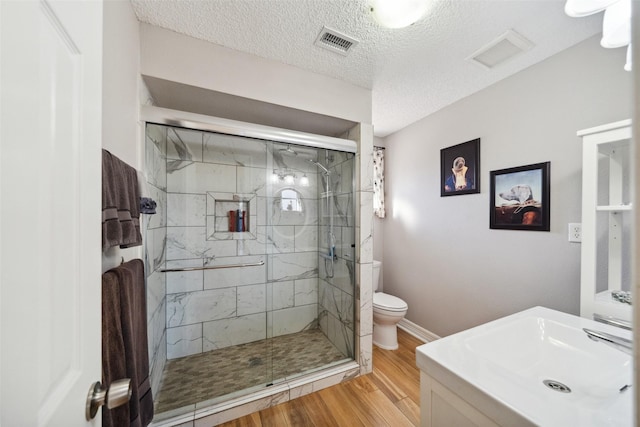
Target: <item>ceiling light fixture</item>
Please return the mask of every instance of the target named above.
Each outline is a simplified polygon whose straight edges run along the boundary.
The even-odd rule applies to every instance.
[[[294,185],[298,185],[304,187],[310,186],[310,181],[308,176],[304,172],[302,177],[298,178],[298,176],[293,170],[285,169],[283,170],[273,169],[273,173],[271,175],[271,182],[278,185],[282,185],[283,184],[291,186]]]
[[[290,174],[288,174],[284,176],[284,182],[289,185],[293,185],[295,181],[295,179],[294,175]]]
[[[428,8],[428,4],[427,0],[371,0],[371,12],[374,18],[381,26],[394,29],[406,27],[413,24],[422,18],[426,13]]]
[[[565,12],[568,16],[575,17],[580,17],[587,16],[604,11],[603,26],[603,35],[601,41],[601,46],[608,48],[614,48],[623,47],[628,45],[626,62],[624,69],[630,72],[632,67],[631,49],[631,0],[567,0],[565,7]]]

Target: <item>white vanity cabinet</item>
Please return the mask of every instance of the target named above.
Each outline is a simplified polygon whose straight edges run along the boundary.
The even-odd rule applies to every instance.
[[[619,296],[617,291],[631,291],[631,235],[632,210],[631,167],[632,163],[631,140],[631,120],[624,120],[580,131],[576,134],[583,139],[583,152],[581,279],[581,316],[592,319],[595,314],[631,321],[632,310],[630,304],[618,301]]]

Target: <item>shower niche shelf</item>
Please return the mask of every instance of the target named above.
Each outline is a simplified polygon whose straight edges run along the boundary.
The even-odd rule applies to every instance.
[[[207,216],[206,220],[207,228],[207,240],[239,240],[256,239],[257,234],[256,231],[257,214],[256,203],[256,194],[247,194],[212,192],[207,192]]]

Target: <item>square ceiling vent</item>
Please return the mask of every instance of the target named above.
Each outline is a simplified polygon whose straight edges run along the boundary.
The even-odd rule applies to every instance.
[[[349,53],[351,49],[359,43],[357,40],[337,31],[327,27],[324,27],[317,37],[314,44],[319,47],[338,53],[345,56]]]
[[[486,69],[491,69],[512,59],[522,53],[531,49],[535,44],[513,30],[508,31],[476,51],[466,59],[481,66]]]

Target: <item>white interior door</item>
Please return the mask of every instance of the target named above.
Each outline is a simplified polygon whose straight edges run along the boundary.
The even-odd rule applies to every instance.
[[[75,426],[100,425],[100,411],[94,421],[85,421],[85,402],[90,385],[101,378],[100,298],[101,120],[102,6],[100,1],[2,1],[0,5],[0,87],[1,91],[0,120],[0,419],[1,426]]]

